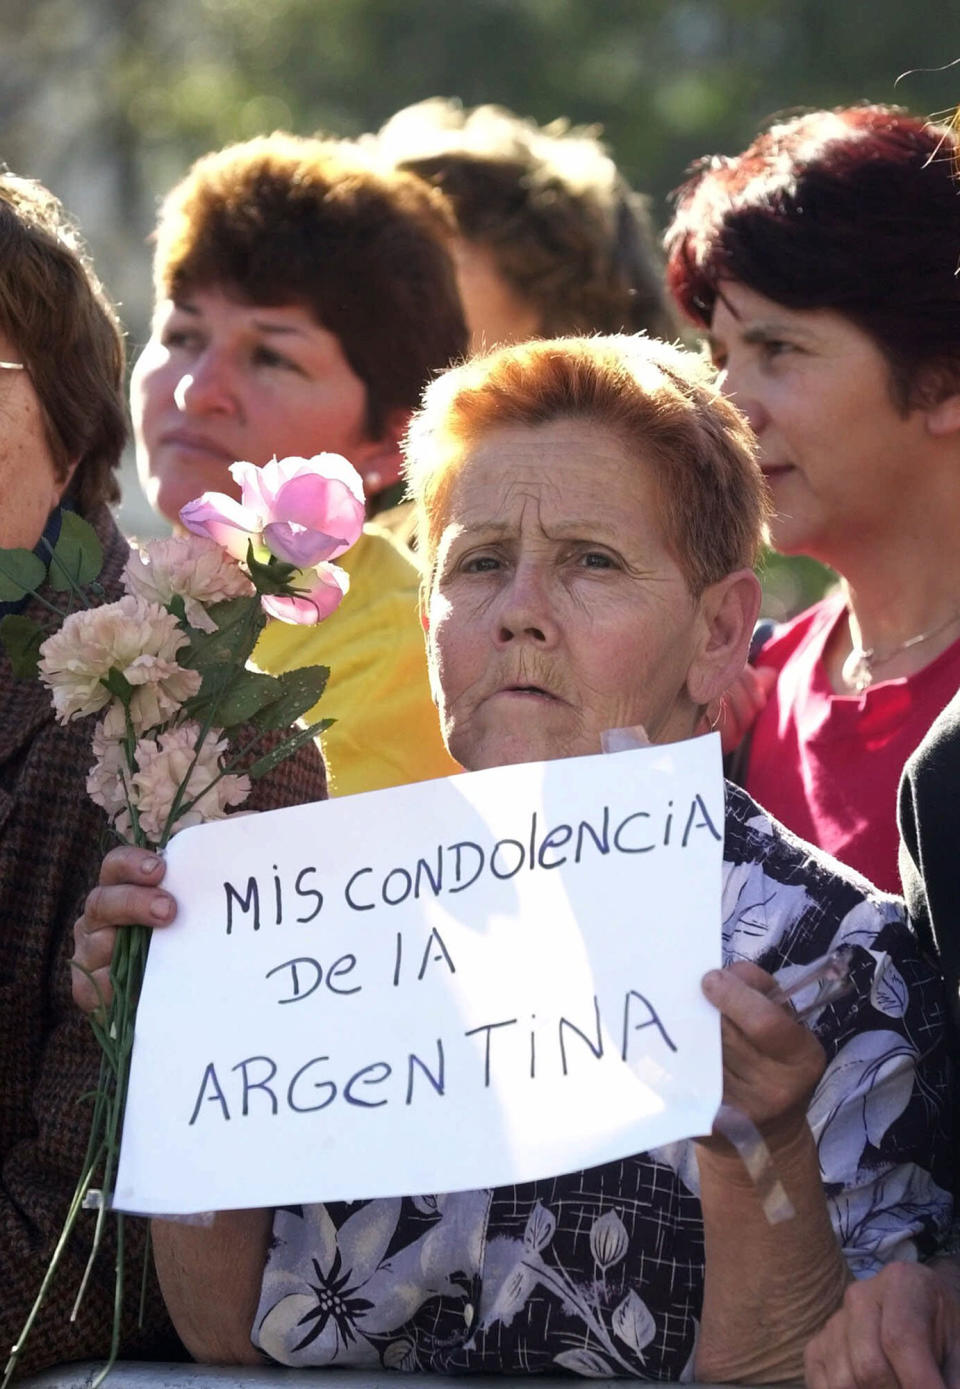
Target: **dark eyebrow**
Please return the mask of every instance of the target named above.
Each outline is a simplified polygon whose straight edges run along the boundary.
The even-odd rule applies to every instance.
[[[760,345],[785,338],[808,343],[816,341],[816,334],[793,324],[779,324],[775,321],[757,323],[746,328],[738,335],[741,342],[748,345]],[[724,350],[722,341],[709,332],[704,337],[710,356],[722,355]]]
[[[254,319],[253,326],[259,331],[269,334],[287,336],[303,336],[303,330],[298,326],[271,322],[267,320]]]
[[[778,324],[775,320],[771,322],[762,322],[753,325],[742,332],[741,337],[742,341],[749,344],[758,344],[786,337],[810,340],[815,336],[811,332],[793,324]]]
[[[268,319],[258,319],[253,319],[253,326],[260,332],[276,335],[303,337],[303,329],[297,325],[273,322]],[[198,318],[202,316],[202,310],[195,304],[187,300],[172,299],[171,301],[176,310]]]

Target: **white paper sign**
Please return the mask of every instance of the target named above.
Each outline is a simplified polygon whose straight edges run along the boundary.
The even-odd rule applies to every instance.
[[[139,1012],[116,1193],[117,1208],[159,1214],[457,1190],[521,1182],[585,1168],[708,1130],[722,1090],[718,1016],[700,995],[700,976],[720,963],[723,792],[717,736],[639,751],[502,768],[187,829],[170,844],[166,882],[180,904],[177,922],[154,936]]]

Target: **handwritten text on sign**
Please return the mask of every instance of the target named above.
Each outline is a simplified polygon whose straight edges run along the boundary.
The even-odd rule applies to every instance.
[[[723,797],[718,740],[710,737],[660,748],[498,769],[184,830],[169,846],[167,883],[180,904],[176,924],[155,934],[140,1006],[116,1197],[119,1209],[168,1213],[455,1190],[525,1181],[583,1168],[708,1130],[721,1097],[718,1017],[699,993],[702,973],[719,964]]]

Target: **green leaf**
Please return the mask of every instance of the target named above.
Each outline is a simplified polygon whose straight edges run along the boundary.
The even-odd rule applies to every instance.
[[[103,561],[103,551],[102,546],[92,527],[74,512],[63,510],[60,535],[53,549],[49,570],[49,583],[55,591],[70,591],[92,583],[99,575]]]
[[[40,646],[48,633],[35,622],[23,615],[11,614],[0,620],[0,641],[6,650],[14,675],[20,678],[33,678],[37,673]]]
[[[236,668],[224,663],[200,668],[202,682],[199,691],[185,702],[184,709],[192,717],[196,717],[216,699],[223,697],[237,673]],[[188,666],[188,662],[184,660],[181,652],[181,664]]]
[[[271,676],[246,671],[238,673],[234,670],[225,668],[223,674],[226,678],[221,678],[221,672],[218,668],[211,679],[205,678],[201,692],[188,703],[188,711],[195,716],[210,714],[215,725],[223,729],[250,722],[263,709],[276,701],[281,692],[280,682]]]
[[[203,673],[218,667],[228,667],[235,671],[244,667],[266,622],[265,616],[253,598],[244,598],[234,601],[244,604],[239,614],[215,632],[209,634],[196,632],[192,634],[189,648],[179,654],[180,663]],[[228,605],[217,605],[218,609]]]
[[[170,599],[167,605],[168,611],[171,612],[181,626],[185,627],[189,626],[186,619],[186,613],[185,602],[183,596],[179,594],[173,594]]]
[[[100,682],[113,695],[121,700],[125,707],[129,705],[134,692],[134,688],[119,669],[111,668],[106,675],[102,677]]]
[[[329,675],[329,668],[321,666],[309,666],[285,672],[276,681],[281,697],[261,711],[254,721],[257,727],[264,730],[290,727],[313,707],[323,694]]]
[[[248,610],[249,604],[259,601],[249,596],[240,596],[208,606],[207,611],[220,630],[224,630],[232,626],[244,617]]]
[[[246,770],[252,780],[258,780],[271,771],[290,756],[315,738],[333,724],[334,720],[324,719],[296,732],[270,752],[257,760]]]
[[[30,550],[11,548],[13,549],[0,549],[0,602],[16,602],[37,590],[47,579],[47,570],[45,564]]]

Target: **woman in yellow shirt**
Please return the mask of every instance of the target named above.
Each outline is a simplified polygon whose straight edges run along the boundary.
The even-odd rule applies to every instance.
[[[239,459],[262,465],[272,457],[335,452],[346,456],[362,475],[371,515],[398,501],[400,437],[428,379],[463,353],[468,339],[447,246],[453,222],[442,196],[411,175],[374,172],[357,152],[340,142],[277,135],[225,148],[200,159],[162,204],[155,245],[154,280],[157,303],[151,337],[133,373],[131,402],[141,479],[152,506],[176,525],[181,506],[205,491],[235,491],[228,467]],[[261,667],[273,674],[311,662],[331,667],[330,683],[314,716],[338,720],[322,738],[333,796],[447,775],[459,769],[444,749],[429,686],[418,609],[419,572],[413,559],[381,528],[372,524],[342,562],[353,582],[340,610],[316,629],[269,626],[256,652]]]

